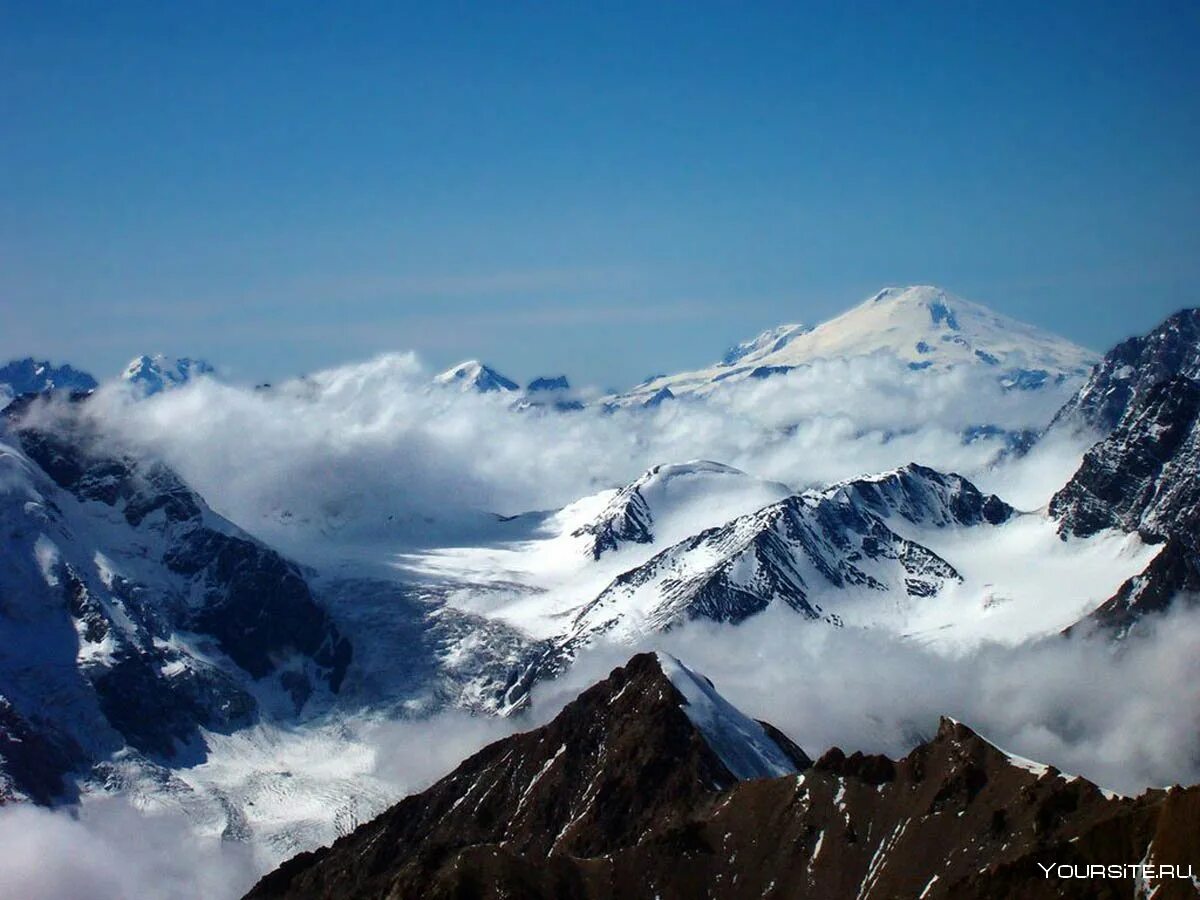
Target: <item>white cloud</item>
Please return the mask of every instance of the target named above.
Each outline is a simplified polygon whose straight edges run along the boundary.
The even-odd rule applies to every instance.
[[[557,507],[603,487],[625,483],[655,464],[707,457],[800,488],[915,461],[969,475],[981,474],[1001,449],[1002,441],[991,436],[964,445],[962,429],[991,423],[1006,428],[1038,427],[1048,420],[1061,396],[1002,391],[990,375],[963,369],[947,374],[914,373],[886,357],[828,361],[771,379],[733,385],[704,402],[672,401],[652,410],[620,410],[608,415],[597,407],[566,415],[517,414],[508,409],[511,397],[430,391],[427,373],[412,355],[387,355],[358,365],[329,370],[266,392],[205,381],[134,404],[116,388],[103,389],[86,410],[113,442],[163,456],[218,510],[246,528],[302,557],[314,547],[454,542],[466,538],[492,512],[504,514]]]
[[[217,837],[198,834],[181,814],[145,814],[118,798],[98,798],[86,802],[76,816],[23,805],[0,808],[0,844],[3,848],[3,862],[0,866],[0,896],[30,900],[125,900],[150,896],[162,900],[225,900],[247,891],[259,874],[247,846],[223,842]]]
[[[710,677],[725,696],[751,714],[776,724],[812,755],[834,746],[898,756],[934,732],[940,715],[956,717],[1007,750],[1088,778],[1104,787],[1135,795],[1147,787],[1200,782],[1200,755],[1194,738],[1200,729],[1200,611],[1182,611],[1163,618],[1119,647],[1102,637],[1053,638],[1015,647],[986,645],[966,655],[953,656],[867,630],[816,627],[783,610],[770,610],[733,630],[695,623],[656,642]]]

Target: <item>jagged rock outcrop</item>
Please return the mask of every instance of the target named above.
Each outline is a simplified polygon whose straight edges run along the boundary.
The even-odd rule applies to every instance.
[[[1200,380],[1200,309],[1185,309],[1172,315],[1146,335],[1127,339],[1109,351],[1095,367],[1084,386],[1055,416],[1050,429],[1089,430],[1103,435],[1115,428],[1130,407],[1142,404],[1149,393],[1161,382],[1176,377]]]
[[[1151,791],[1136,799],[1108,796],[1093,784],[1002,752],[960,723],[944,718],[935,736],[901,760],[829,751],[814,765],[792,749],[792,774],[736,779],[714,750],[705,717],[684,694],[702,682],[690,671],[682,683],[671,659],[642,654],[576,699],[550,724],[488,746],[425,792],[412,796],[329,847],[297,856],[258,882],[247,898],[523,897],[656,898],[962,898],[1131,896],[1137,884],[1132,876],[1092,880],[1046,877],[1042,866],[1151,862],[1186,868],[1200,849],[1200,789]],[[1155,877],[1142,882],[1157,897],[1192,896],[1191,879]],[[775,754],[787,752],[788,744],[771,739]]]
[[[1086,626],[1097,626],[1112,631],[1117,638],[1124,638],[1147,616],[1165,612],[1179,602],[1195,605],[1200,598],[1200,557],[1195,536],[1181,535],[1169,538],[1159,553],[1142,572],[1123,583],[1117,592],[1089,615],[1082,624]]]
[[[1179,375],[1160,382],[1136,398],[1107,437],[1091,448],[1069,483],[1052,498],[1049,512],[1059,520],[1061,534],[1085,537],[1109,527],[1140,532],[1155,541],[1172,535],[1193,532],[1200,519],[1200,383]]]

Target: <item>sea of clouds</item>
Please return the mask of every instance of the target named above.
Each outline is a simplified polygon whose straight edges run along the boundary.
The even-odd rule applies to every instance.
[[[584,655],[564,678],[536,687],[531,709],[523,717],[500,721],[448,710],[427,720],[375,723],[347,733],[346,741],[373,754],[371,777],[390,785],[395,798],[426,787],[482,745],[549,720],[580,691],[640,649],[665,649],[710,678],[721,693],[747,713],[777,725],[814,757],[833,746],[899,756],[934,734],[942,714],[959,719],[1008,752],[1047,763],[1123,793],[1138,794],[1147,787],[1200,782],[1200,658],[1194,653],[1200,639],[1200,612],[1180,610],[1119,645],[1084,635],[1016,647],[986,646],[967,656],[950,656],[868,631],[815,626],[782,609],[769,611],[735,628],[695,623],[635,647],[602,647]],[[281,858],[264,848],[197,833],[188,817],[179,811],[137,809],[125,797],[89,799],[74,816],[22,806],[0,809],[0,843],[6,848],[0,871],[0,895],[40,900],[142,898],[237,898]]]
[[[429,374],[413,355],[396,354],[330,370],[262,391],[206,380],[141,400],[120,384],[103,388],[83,410],[106,439],[131,452],[157,455],[175,468],[219,513],[284,550],[304,558],[317,548],[423,545],[469,541],[496,515],[555,508],[605,488],[627,483],[653,465],[709,458],[800,489],[915,462],[997,483],[1016,506],[1038,506],[1068,477],[1083,448],[1075,443],[1051,453],[1044,449],[1018,473],[991,466],[1006,448],[1003,434],[964,439],[965,431],[985,425],[1013,432],[1043,427],[1074,386],[1069,384],[1038,392],[1004,391],[992,373],[964,366],[949,373],[914,372],[890,356],[820,362],[774,378],[736,383],[702,401],[679,399],[652,409],[606,409],[598,403],[578,412],[512,411],[512,395],[464,393],[430,386]]]
[[[1087,444],[1069,436],[1055,437],[1021,458],[1005,454],[1002,436],[964,441],[964,430],[986,424],[1013,431],[1044,427],[1073,386],[1043,393],[1005,392],[989,374],[965,369],[947,374],[916,373],[884,357],[823,363],[772,379],[735,385],[702,402],[672,401],[653,409],[586,409],[575,413],[512,410],[512,396],[464,394],[430,386],[428,373],[412,355],[388,355],[260,391],[203,379],[185,388],[138,400],[120,385],[107,386],[79,411],[45,410],[46,422],[77,413],[90,421],[105,449],[161,457],[230,520],[302,559],[319,563],[326,555],[472,541],[494,515],[558,507],[597,490],[625,483],[655,464],[707,458],[801,488],[915,462],[966,475],[1023,509],[1037,509],[1069,478]],[[693,623],[644,645],[668,650],[711,678],[731,702],[779,726],[813,756],[832,746],[900,755],[934,732],[941,714],[959,718],[1002,747],[1122,791],[1200,779],[1196,737],[1200,730],[1200,616],[1181,612],[1119,646],[1081,636],[1016,647],[986,646],[956,656],[874,632],[814,626],[779,608],[733,628]],[[279,859],[261,848],[196,834],[180,812],[138,809],[123,798],[87,801],[74,817],[23,807],[0,810],[0,897],[235,897]],[[487,720],[449,711],[430,719],[347,728],[346,740],[371,752],[371,776],[397,796],[426,786],[482,744],[547,720],[579,691],[639,648],[602,646],[584,655],[566,677],[536,688],[532,710],[521,720]]]

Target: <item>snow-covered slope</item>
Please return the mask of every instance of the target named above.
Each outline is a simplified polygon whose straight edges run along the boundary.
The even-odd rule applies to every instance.
[[[741,780],[776,777],[796,773],[797,767],[795,759],[783,750],[762,724],[743,713],[721,695],[707,678],[697,673],[670,654],[659,652],[655,655],[663,673],[684,699],[683,712],[703,736],[710,747],[734,776]]]
[[[179,387],[200,376],[211,375],[215,373],[214,367],[206,361],[184,357],[176,358],[158,354],[151,356],[143,355],[131,360],[121,376],[122,380],[132,385],[147,396],[166,390]]]
[[[434,377],[434,384],[455,387],[465,392],[472,391],[483,393],[519,391],[519,386],[515,382],[477,360],[468,360],[452,367]]]
[[[653,520],[634,491],[618,492],[620,516],[597,515],[589,521],[615,523],[599,534],[613,537],[617,550],[549,592],[535,592],[505,610],[519,627],[534,622],[557,629],[547,650],[506,694],[505,705],[519,704],[530,683],[563,671],[585,648],[610,643],[637,644],[662,631],[696,619],[735,625],[773,606],[799,614],[794,622],[815,621],[875,628],[955,652],[991,642],[1012,644],[1061,631],[1091,613],[1128,578],[1144,568],[1160,549],[1119,531],[1107,530],[1084,540],[1060,541],[1055,520],[1044,513],[1019,513],[995,496],[982,493],[962,477],[911,464],[900,469],[788,497],[714,527],[700,530],[638,562],[633,552],[661,546],[641,544]],[[628,554],[617,575],[597,590],[598,575],[610,572]]]
[[[563,631],[573,610],[596,595],[622,573],[645,563],[661,550],[701,530],[718,526],[790,495],[786,485],[754,478],[736,469],[707,461],[657,466],[624,487],[586,497],[555,512],[529,514],[496,523],[490,542],[482,546],[449,547],[398,556],[394,561],[399,577],[424,583],[445,594],[448,603],[465,612],[500,620],[537,638],[550,638]]]
[[[100,452],[79,433],[27,428],[9,422],[0,433],[0,559],[0,688],[15,711],[50,739],[73,748],[72,760],[85,767],[125,748],[160,761],[203,757],[202,729],[227,731],[251,724],[264,714],[295,715],[313,699],[339,690],[352,650],[313,595],[298,568],[217,515],[167,467]]]
[[[904,362],[913,371],[943,372],[966,365],[992,374],[1003,387],[1011,389],[1039,389],[1081,381],[1097,358],[1094,354],[1063,339],[932,286],[886,288],[849,311],[814,328],[791,325],[773,329],[731,351],[719,365],[707,369],[653,378],[611,401],[625,406],[642,403],[666,390],[676,397],[707,394],[726,385],[749,379],[771,377],[820,360],[886,355]]]
[[[930,470],[912,467],[862,484],[847,484],[791,497],[688,538],[664,550],[642,566],[623,573],[574,617],[568,643],[573,646],[604,633],[625,640],[697,618],[737,623],[775,603],[785,604],[807,617],[838,622],[855,607],[853,597],[876,610],[881,602],[902,612],[912,599],[930,597],[961,577],[953,566],[923,545],[894,531],[885,521],[895,516],[913,529],[919,526],[942,527],[950,523],[967,527],[986,522],[984,508],[994,523],[1006,520],[1012,511],[996,498],[986,498],[962,479],[950,480]]]
[[[720,363],[724,366],[732,366],[744,361],[751,362],[780,351],[794,339],[813,330],[811,326],[793,323],[781,325],[764,331],[752,339],[740,343],[726,352]]]

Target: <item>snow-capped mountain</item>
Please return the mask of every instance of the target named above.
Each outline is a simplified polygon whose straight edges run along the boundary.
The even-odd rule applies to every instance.
[[[697,371],[657,377],[610,401],[623,405],[643,404],[656,397],[702,395],[743,380],[772,377],[821,360],[862,358],[879,355],[902,362],[913,371],[943,372],[966,365],[992,374],[1004,388],[1028,390],[1071,388],[1088,373],[1097,356],[1063,339],[932,286],[917,286],[884,289],[854,308],[811,329],[796,325],[780,326],[736,347],[717,366]]]
[[[785,485],[753,479],[735,468],[710,461],[699,460],[681,464],[656,466],[615,493],[598,515],[573,530],[571,536],[584,538],[586,551],[597,561],[605,552],[618,550],[627,543],[646,544],[662,543],[664,537],[702,529],[705,522],[726,519],[747,507],[758,508],[792,493]]]
[[[1051,429],[1084,430],[1104,435],[1116,427],[1129,407],[1139,402],[1163,380],[1176,376],[1200,381],[1200,309],[1185,309],[1169,317],[1146,335],[1127,339],[1106,353],[1077,394],[1069,400],[1054,418]]]
[[[470,391],[483,393],[500,392],[514,392],[519,390],[518,384],[495,370],[476,360],[470,360],[458,364],[435,376],[433,383],[444,386],[455,387],[464,392]]]
[[[542,409],[550,409],[561,412],[571,412],[583,409],[585,404],[578,394],[572,388],[568,379],[565,375],[539,377],[532,380],[525,389],[522,397],[514,404],[514,408],[519,410]]]
[[[721,526],[701,532],[661,552],[645,564],[622,574],[573,618],[569,646],[615,631],[629,636],[666,629],[694,617],[736,623],[774,603],[785,604],[807,617],[842,621],[836,609],[823,607],[820,596],[833,590],[849,594],[885,597],[892,603],[902,603],[901,598],[931,597],[960,576],[951,564],[926,547],[893,531],[886,522],[894,516],[912,526],[1000,524],[1014,512],[995,496],[985,496],[963,479],[912,466],[868,481],[855,482],[790,497]]]
[[[28,357],[20,360],[13,360],[0,367],[0,409],[16,397],[28,393],[40,393],[48,391],[87,391],[97,388],[97,382],[91,375],[66,364],[56,367],[48,361]]]
[[[121,375],[123,381],[132,385],[146,396],[182,386],[197,377],[215,374],[215,368],[206,361],[185,357],[175,358],[159,354],[139,356],[131,361]]]
[[[632,481],[596,493],[595,478],[553,481],[582,487],[585,496],[558,509],[501,516],[475,506],[439,521],[437,503],[458,481],[435,487],[425,519],[404,505],[423,469],[398,467],[396,491],[360,490],[363,471],[347,454],[332,492],[290,548],[303,567],[250,535],[262,523],[243,507],[228,522],[149,451],[120,450],[96,428],[107,398],[16,403],[0,440],[0,692],[0,796],[40,801],[107,790],[185,806],[211,832],[268,846],[271,860],[330,841],[395,800],[360,737],[376,725],[453,709],[518,715],[558,673],[659,641],[659,634],[697,619],[702,624],[669,641],[723,641],[752,616],[758,628],[804,629],[821,641],[845,624],[946,657],[986,645],[1017,645],[1092,621],[1126,634],[1141,617],[1199,589],[1196,383],[1171,363],[1173,377],[1128,392],[1116,425],[1049,507],[1023,512],[959,476],[914,464],[801,492],[708,459],[654,466]],[[411,853],[459,854],[458,834],[532,861],[604,858],[614,833],[675,842],[678,822],[706,819],[741,779],[799,787],[779,773],[810,764],[790,740],[727,703],[704,677],[662,654],[567,716],[570,728],[484,752],[387,820],[388,860],[365,851],[381,870]],[[1014,403],[1068,387],[1078,374],[1054,339],[1022,345],[1018,326],[933,289],[912,289],[873,297],[844,328],[784,326],[732,350],[709,385],[764,377],[835,354],[891,356],[890,372],[920,380],[967,367],[1003,384]],[[862,834],[840,840],[846,807],[889,834],[916,811],[905,797],[944,804],[977,771],[1056,810],[1061,790],[988,747],[952,723],[915,758],[908,781],[895,760],[834,755],[822,761],[811,826],[827,831],[824,841],[797,830],[835,896],[839,867],[867,879],[873,855],[908,845]],[[565,377],[538,378],[524,389],[477,363],[438,376],[448,391],[433,389],[415,360],[375,360],[373,379],[326,374],[249,400],[265,416],[272,402],[305,416],[329,383],[345,398],[410,390],[425,410],[482,408],[453,389],[494,393],[499,421],[589,434],[588,420],[619,428],[631,411],[550,419],[537,414],[576,397]],[[687,404],[707,390],[665,381],[641,402]],[[899,895],[931,877],[907,848],[892,858],[913,870],[892,885]],[[944,792],[926,796],[918,776],[946,761]],[[371,511],[360,526],[324,529],[360,501]],[[993,825],[968,788],[961,802],[965,820]],[[156,412],[154,404],[124,404],[121,411]],[[397,457],[386,444],[371,461]]]
[[[1046,879],[1045,868],[1067,859],[1072,867],[1109,866],[1116,842],[1127,859],[1154,860],[1154,874],[1140,881],[1147,895],[1182,898],[1194,890],[1191,879],[1171,877],[1191,864],[1200,788],[1152,790],[1137,798],[1113,796],[1088,781],[1003,751],[954,719],[941,718],[934,734],[901,759],[831,748],[815,762],[774,726],[753,720],[724,699],[710,681],[666,654],[639,654],[578,696],[548,725],[494,742],[421,793],[415,793],[330,846],[299,855],[257,882],[246,900],[312,900],[337,896],[454,897],[465,896],[685,898],[842,897],[971,898],[1093,896],[1095,882]],[[1134,895],[1137,884],[1131,876],[1104,882]]]
[[[5,535],[0,550],[0,685],[9,718],[57,749],[60,771],[101,763],[123,749],[159,763],[204,757],[203,729],[224,733],[251,725],[264,715],[294,716],[312,700],[338,692],[353,650],[315,599],[300,569],[217,515],[168,468],[105,451],[79,423],[64,422],[61,429],[26,427],[11,406],[0,439],[0,513]],[[32,796],[44,790],[45,778],[5,766],[11,789]]]

